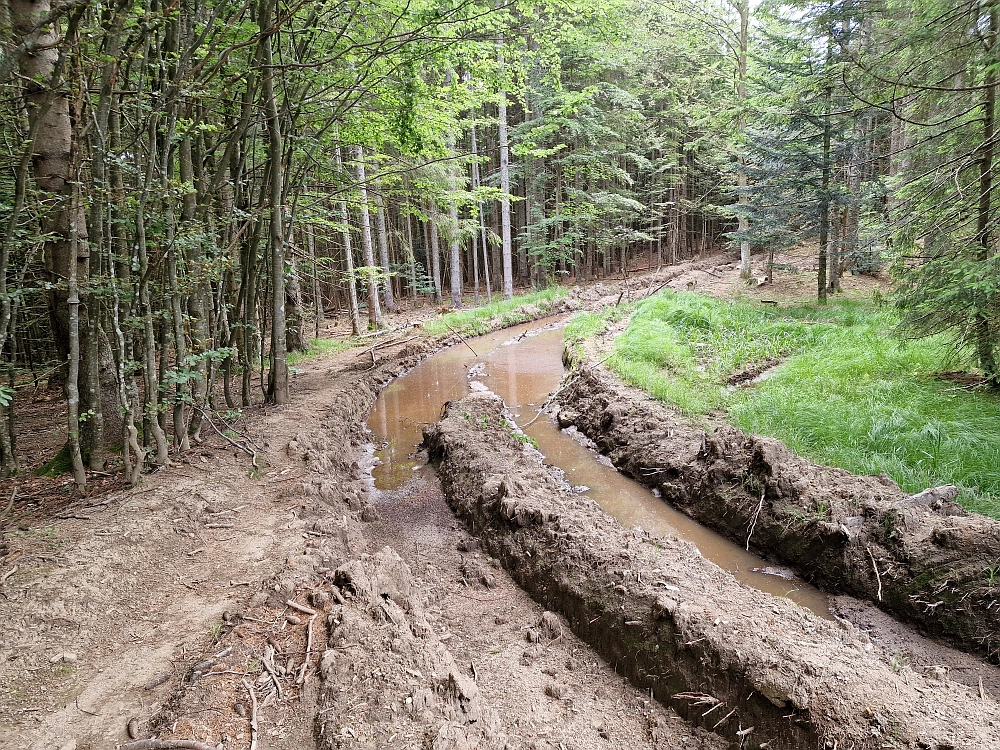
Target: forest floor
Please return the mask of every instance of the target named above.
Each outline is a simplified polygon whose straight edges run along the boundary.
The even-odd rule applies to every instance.
[[[0,529],[0,749],[79,750],[116,747],[133,736],[196,739],[227,748],[261,747],[472,747],[476,730],[480,746],[520,748],[725,747],[721,738],[704,734],[624,681],[612,667],[572,635],[559,617],[545,612],[498,567],[492,566],[449,509],[436,479],[423,478],[394,493],[375,494],[367,470],[364,419],[379,387],[455,337],[412,338],[410,325],[434,309],[393,317],[396,345],[375,350],[358,348],[298,363],[289,406],[248,411],[245,427],[266,450],[262,469],[252,467],[249,457],[213,435],[135,488],[124,488],[111,476],[86,497],[73,496],[65,479],[26,476],[0,485],[7,498],[18,491]],[[738,286],[734,265],[720,257],[666,269],[672,287],[721,292]],[[60,440],[59,403],[41,401],[33,421],[22,421],[20,443],[31,465],[40,465]],[[616,304],[621,282],[602,282],[575,289],[534,316]],[[775,284],[750,291],[763,297],[812,295],[809,271],[787,269]],[[632,278],[630,296],[657,288],[668,276]],[[880,281],[859,277],[844,280],[850,294],[868,294]]]

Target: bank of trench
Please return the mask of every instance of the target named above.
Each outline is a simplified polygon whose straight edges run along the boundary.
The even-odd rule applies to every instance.
[[[382,394],[370,420],[377,433],[386,434],[386,429],[396,442],[382,446],[383,464],[376,469],[376,479],[387,486],[399,486],[421,468],[416,456],[407,454],[421,420],[434,419],[440,402],[448,398],[456,399],[473,387],[482,390],[487,382],[501,392],[523,412],[491,419],[491,415],[466,406],[468,401],[449,402],[446,408],[449,414],[458,413],[464,423],[480,429],[479,442],[488,444],[482,462],[492,462],[496,471],[508,471],[510,461],[493,443],[503,444],[505,429],[509,432],[517,415],[523,425],[527,420],[527,399],[534,398],[540,401],[536,379],[552,367],[546,360],[555,359],[557,373],[561,373],[561,333],[551,328],[541,331],[523,332],[508,341],[509,347],[495,347],[504,336],[496,336],[490,341],[473,341],[480,354],[488,353],[486,357],[477,357],[470,348],[452,350],[449,356],[438,355],[392,385]],[[930,642],[920,643],[918,649],[913,650],[914,642],[923,640],[897,624],[883,621],[877,623],[880,630],[887,630],[905,647],[937,667],[929,673],[935,679],[943,676],[942,662],[957,670],[966,670],[961,676],[977,686],[977,679],[985,677],[986,687],[993,691],[1000,685],[995,670],[974,658]],[[610,505],[616,516],[630,522],[639,521],[648,533],[651,529],[655,536],[667,529],[652,506],[664,507],[662,502],[645,493],[645,501],[633,495],[622,502],[619,498],[601,498],[601,505]],[[575,627],[579,626],[579,612],[556,595],[553,599],[544,575],[540,583],[531,572],[525,578],[523,556],[510,571],[517,581],[548,606],[556,607],[570,615]],[[636,621],[616,623],[594,638],[592,632],[582,634],[611,660],[618,660],[626,656],[606,644],[616,638],[627,642],[643,623]],[[906,657],[904,650],[892,655],[873,652],[866,636],[846,626],[864,647],[875,673],[880,669],[901,672]],[[415,523],[404,514],[403,520],[395,519],[391,522],[396,530],[389,538],[408,538],[413,546],[413,557],[418,560],[422,530],[435,529],[435,524]],[[489,523],[481,524],[475,515],[465,512],[464,517],[482,537],[488,552],[509,563],[500,552],[504,547],[492,536],[496,531]],[[746,558],[736,555],[706,533],[697,541],[720,547],[711,551],[731,568],[736,563],[736,573],[742,574],[738,567]],[[710,668],[704,668],[701,674],[689,665],[688,679],[675,686],[678,695],[688,693],[699,680],[711,682],[719,676]],[[560,443],[553,443],[551,433],[559,430],[547,423],[548,416],[528,428],[530,435],[543,439],[539,429],[545,430],[543,446],[547,452]],[[794,640],[796,623],[773,617],[769,611],[766,619],[779,638],[789,637]],[[714,602],[722,618],[743,616],[741,601],[734,602],[724,596]],[[445,458],[445,485],[454,488],[453,477],[465,470],[462,459]],[[475,563],[467,575],[459,554],[449,566],[461,570],[463,583],[483,581],[480,570]],[[809,747],[820,735],[807,735],[798,736],[782,735],[787,747]],[[856,604],[852,616],[858,621],[872,622],[871,609]],[[826,600],[818,595],[806,599],[815,611],[825,615]],[[791,648],[790,669],[802,667],[803,654]],[[448,511],[437,505],[437,527],[451,519]],[[384,501],[389,512],[395,517],[396,509],[394,500],[400,490],[388,493],[391,500]],[[749,710],[744,707],[743,714],[751,719],[767,715],[767,710]],[[445,450],[460,452],[466,447],[458,439]],[[855,704],[853,720],[864,722],[864,712]],[[706,572],[695,567],[685,572],[696,578]],[[616,590],[622,585],[623,579],[604,582]],[[856,679],[873,679],[871,672],[860,671]],[[452,492],[460,516],[466,510]],[[643,685],[645,674],[631,674]],[[573,555],[572,551],[560,550],[557,555]],[[815,648],[824,650],[827,646],[819,641]],[[881,632],[877,635],[885,643],[887,634]],[[914,674],[906,668],[903,680]],[[561,560],[550,561],[557,567],[566,561]],[[601,572],[595,569],[595,580],[600,581]],[[479,482],[489,484],[489,480],[479,475]],[[436,546],[430,543],[425,549],[432,552]],[[788,591],[789,583],[785,582],[780,591]],[[559,455],[555,463],[561,464],[565,456]],[[459,547],[468,548],[466,542],[458,541]],[[817,685],[811,684],[806,692],[817,689]],[[585,462],[594,464],[593,457],[588,456]],[[595,613],[584,606],[584,614]],[[572,477],[587,475],[574,471]],[[628,508],[629,503],[638,503],[638,507]],[[588,498],[580,496],[580,502],[587,502]],[[504,332],[507,337],[518,332]],[[533,550],[524,554],[530,559]],[[676,665],[668,659],[669,668]],[[598,606],[598,616],[604,606]],[[435,444],[432,431],[431,445]],[[435,504],[440,500],[435,493]]]
[[[424,432],[451,505],[485,547],[537,601],[564,614],[573,630],[638,685],[692,721],[740,745],[774,748],[976,748],[997,746],[996,704],[951,681],[929,679],[904,667],[895,671],[870,650],[868,639],[850,624],[826,622],[788,601],[748,588],[702,557],[690,543],[623,528],[591,500],[574,492],[518,439],[500,398],[483,392],[446,405],[444,419]]]
[[[597,354],[569,355],[576,370],[560,394],[559,423],[583,432],[619,469],[656,491],[674,507],[755,553],[789,567],[827,591],[863,599],[929,635],[945,639],[962,650],[996,661],[1000,656],[1000,589],[991,574],[1000,558],[1000,521],[967,512],[954,501],[958,489],[947,485],[909,496],[887,477],[859,477],[842,470],[816,465],[792,453],[778,440],[745,433],[726,424],[709,431],[686,422],[639,390],[622,385],[611,375],[594,366]],[[845,610],[858,611],[855,604],[844,601]]]

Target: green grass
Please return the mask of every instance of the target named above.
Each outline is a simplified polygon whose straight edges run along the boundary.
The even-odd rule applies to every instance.
[[[424,323],[423,330],[432,335],[447,333],[450,328],[467,336],[476,336],[486,334],[498,327],[506,327],[529,321],[551,310],[558,299],[566,294],[565,288],[551,287],[546,289],[514,297],[510,300],[500,300],[484,306],[451,312]]]
[[[891,334],[897,321],[891,311],[859,300],[838,300],[824,307],[803,305],[775,310],[740,301],[721,301],[686,293],[660,295],[637,305],[627,330],[618,336],[609,365],[619,376],[692,417],[723,411],[732,423],[748,431],[779,438],[799,454],[817,462],[841,467],[858,474],[886,473],[910,493],[947,482],[964,488],[959,500],[970,509],[1000,518],[1000,396],[993,392],[963,389],[934,375],[955,365],[943,343],[935,338],[903,344]],[[728,388],[725,381],[734,374],[766,366],[775,359],[783,362],[767,379],[745,388]],[[578,316],[570,330],[584,337],[597,332],[605,322],[598,316]]]
[[[289,367],[294,367],[304,362],[344,351],[360,345],[359,340],[352,338],[342,339],[314,338],[309,341],[307,349],[303,352],[292,352],[287,355],[286,362]]]

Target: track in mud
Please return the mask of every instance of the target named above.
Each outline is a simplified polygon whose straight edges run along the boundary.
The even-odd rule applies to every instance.
[[[494,394],[474,394],[447,405],[443,419],[424,431],[430,457],[437,467],[449,503],[487,550],[537,601],[565,615],[574,632],[660,701],[692,721],[742,747],[747,743],[782,750],[849,748],[983,748],[1000,746],[993,702],[950,680],[930,678],[886,663],[865,636],[848,623],[826,621],[785,600],[748,588],[702,557],[689,542],[622,528],[590,499],[570,491],[508,428],[509,414]]]
[[[643,486],[616,471],[604,458],[590,449],[585,438],[574,431],[562,431],[547,414],[537,415],[537,411],[558,387],[565,374],[561,320],[542,325],[532,323],[478,338],[435,354],[392,382],[380,394],[367,423],[381,445],[372,474],[379,491],[398,488],[424,469],[415,454],[423,426],[437,421],[445,402],[458,399],[473,391],[490,390],[503,398],[528,437],[535,440],[547,463],[558,468],[578,491],[590,497],[627,528],[639,527],[657,536],[669,534],[694,543],[704,556],[747,585],[777,596],[784,596],[824,617],[830,617],[828,596],[791,574],[746,551],[664,503]]]

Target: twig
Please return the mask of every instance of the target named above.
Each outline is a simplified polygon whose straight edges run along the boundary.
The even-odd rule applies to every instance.
[[[379,342],[374,345],[357,356],[362,357],[369,353],[373,354],[376,349],[385,347],[401,345],[415,340],[420,337],[412,336],[402,340],[395,340]]]
[[[882,601],[882,583],[881,576],[879,571],[873,554],[869,545],[866,547],[874,570],[877,578],[878,586],[877,596],[879,601]]]
[[[0,577],[0,584],[2,584],[19,570],[19,568],[16,564],[12,569],[8,571]]]
[[[983,680],[981,676],[980,675],[978,682],[979,692],[982,702],[987,700],[984,689]]]
[[[121,746],[121,750],[218,750],[214,746],[194,740],[173,740],[146,739],[128,743]]]
[[[269,644],[265,649],[262,659],[262,663],[264,668],[271,677],[277,692],[277,696],[279,699],[283,697],[283,691],[272,661],[274,650]],[[271,649],[271,655],[267,653],[268,649]]]
[[[316,611],[306,606],[298,604],[292,600],[288,600],[284,603],[288,606],[306,615],[314,616],[318,613]]]
[[[738,710],[734,708],[724,717],[717,722],[713,727],[713,731],[723,724],[725,722]]]
[[[749,551],[749,546],[756,523],[762,510],[763,503],[765,498],[766,487],[762,492],[758,507],[750,525],[746,545],[746,550]]]
[[[310,660],[313,637],[313,623],[319,613],[310,616],[307,627],[307,639],[306,650],[304,656],[304,661],[299,674],[296,680],[296,685],[302,685],[305,681],[307,672],[310,665]]]
[[[256,750],[258,738],[258,727],[257,716],[258,704],[256,694],[251,684],[244,678],[242,681],[249,694],[251,702],[250,727],[251,731],[251,737],[250,750]]]
[[[195,408],[201,413],[203,417],[215,431],[219,436],[223,438],[234,447],[249,455],[255,462],[256,458],[255,452],[249,448],[236,442],[221,431],[218,428],[207,413],[199,407]]]
[[[460,341],[465,344],[466,347],[477,357],[479,356],[471,346],[462,334],[454,329],[446,323],[444,323],[445,327],[450,331],[459,337]]]
[[[575,382],[577,378],[567,381],[567,383],[551,394],[538,410],[536,416],[523,426],[525,428],[534,423],[545,411],[558,395]]]
[[[17,496],[18,488],[19,487],[15,486],[12,493],[7,505],[3,512],[0,512],[0,516],[6,515],[13,507],[16,496]]]
[[[79,706],[79,700],[80,699],[76,698],[75,703],[76,708],[80,711],[86,714],[93,716],[97,716],[100,714],[93,712],[89,711]]]

